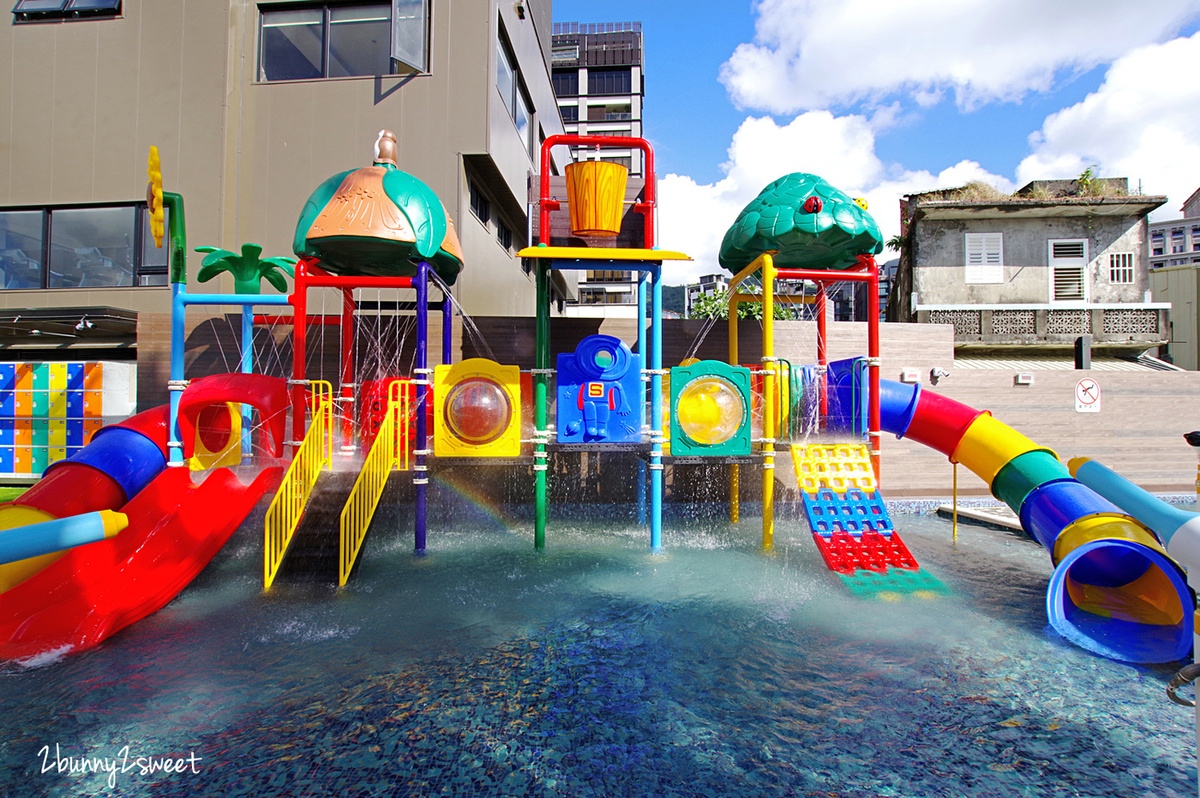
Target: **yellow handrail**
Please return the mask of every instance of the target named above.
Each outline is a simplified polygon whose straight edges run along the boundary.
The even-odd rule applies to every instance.
[[[319,473],[330,468],[332,463],[333,412],[331,383],[324,381],[311,381],[311,418],[309,428],[281,482],[280,488],[267,511],[264,526],[264,589],[270,589],[300,520]]]
[[[391,470],[407,470],[409,466],[409,449],[407,431],[409,415],[409,380],[395,380],[389,386],[389,395],[385,416],[340,517],[339,562],[339,586],[345,585],[364,541]]]

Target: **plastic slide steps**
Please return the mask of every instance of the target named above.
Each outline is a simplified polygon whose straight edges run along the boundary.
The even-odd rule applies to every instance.
[[[839,574],[847,588],[856,594],[890,597],[909,595],[929,596],[946,592],[939,580],[922,570],[894,527],[885,505],[878,493],[869,454],[865,446],[837,444],[792,446],[792,461],[803,498],[805,513],[816,544],[828,568]]]

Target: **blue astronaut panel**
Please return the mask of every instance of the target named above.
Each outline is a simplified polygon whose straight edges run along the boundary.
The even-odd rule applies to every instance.
[[[559,354],[557,360],[557,442],[562,443],[641,443],[641,405],[644,393],[639,356],[634,354],[620,339],[605,335],[593,335],[581,340],[573,354]]]

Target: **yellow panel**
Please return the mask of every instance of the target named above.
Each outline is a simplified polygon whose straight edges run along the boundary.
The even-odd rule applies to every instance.
[[[210,451],[205,447],[198,429],[196,433],[192,458],[187,459],[187,464],[191,470],[203,470],[225,466],[238,466],[241,462],[241,448],[242,426],[240,403],[225,402],[230,418],[230,434],[225,446],[218,451]]]
[[[485,358],[471,358],[451,366],[435,366],[434,379],[434,455],[441,457],[515,457],[520,455],[521,409],[520,374],[519,367],[501,365]],[[506,427],[496,438],[485,443],[475,444],[452,434],[446,415],[446,401],[456,386],[470,378],[481,378],[499,387],[509,402],[510,415]]]
[[[609,260],[660,262],[666,260],[693,260],[689,255],[674,251],[650,249],[569,247],[534,246],[524,248],[518,252],[518,257],[529,258],[576,259],[601,261]]]
[[[49,445],[53,447],[56,446],[66,446],[67,442],[67,429],[66,420],[61,418],[51,418],[49,421]]]
[[[48,392],[49,406],[49,416],[52,418],[64,419],[66,417],[67,405],[67,397],[66,390],[52,389]]]

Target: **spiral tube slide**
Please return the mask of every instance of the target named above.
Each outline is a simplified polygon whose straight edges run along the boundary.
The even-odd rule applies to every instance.
[[[1047,591],[1047,612],[1050,622],[1063,637],[1088,650],[1114,660],[1139,663],[1168,663],[1184,658],[1192,647],[1193,601],[1182,572],[1150,529],[1071,475],[1051,450],[1043,448],[990,415],[916,385],[880,380],[881,427],[885,431],[927,445],[970,469],[987,483],[993,495],[1017,512],[1023,528],[1050,552],[1055,566]],[[846,382],[844,361],[830,365],[831,389],[841,390]]]

